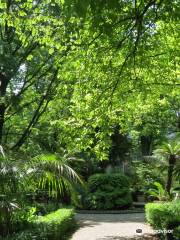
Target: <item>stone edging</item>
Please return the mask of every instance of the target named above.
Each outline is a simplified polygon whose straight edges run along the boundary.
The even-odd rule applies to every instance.
[[[75,210],[76,213],[85,214],[124,214],[139,213],[144,213],[144,209],[136,209],[132,210]]]

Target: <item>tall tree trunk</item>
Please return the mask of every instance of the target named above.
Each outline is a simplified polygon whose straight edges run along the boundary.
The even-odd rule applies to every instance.
[[[4,117],[6,108],[5,103],[5,99],[3,98],[5,98],[7,86],[9,81],[8,80],[4,75],[0,73],[0,143],[2,143],[3,130],[4,124]]]
[[[152,146],[153,140],[152,136],[141,136],[141,146],[142,156],[148,156],[152,154]]]
[[[0,143],[2,143],[3,130],[4,124],[4,119],[5,109],[5,105],[2,101],[0,104]],[[0,100],[1,102],[1,98]]]
[[[174,169],[176,161],[176,159],[174,155],[171,155],[169,158],[168,173],[167,181],[166,186],[166,190],[168,193],[169,195],[170,193],[172,184],[173,176]]]

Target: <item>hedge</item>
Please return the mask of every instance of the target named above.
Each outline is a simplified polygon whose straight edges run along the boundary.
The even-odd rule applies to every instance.
[[[112,210],[128,208],[132,203],[132,198],[130,193],[129,182],[128,178],[125,176],[121,174],[113,173],[115,174],[96,174],[91,176],[88,180],[88,193],[89,191],[87,198],[87,208],[89,209],[106,210]]]
[[[171,201],[173,202],[157,203],[150,203],[146,204],[145,208],[146,216],[147,221],[156,229],[161,231],[157,231],[160,232],[161,232],[161,236],[164,237],[166,236],[168,240],[169,239],[180,239],[180,201]],[[173,234],[169,233],[168,234],[168,230],[173,230]],[[160,230],[165,230],[164,233]]]
[[[5,238],[2,239],[7,240],[37,240],[35,239],[42,240],[63,240],[67,234],[69,234],[75,226],[74,215],[74,211],[71,209],[60,209],[47,215],[38,217],[38,218],[30,223],[29,229],[25,230],[25,231],[14,234],[11,235]]]

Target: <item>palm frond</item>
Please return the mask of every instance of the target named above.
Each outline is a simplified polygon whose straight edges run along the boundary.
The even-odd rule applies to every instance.
[[[178,142],[170,142],[168,143],[164,143],[153,152],[155,157],[163,157],[167,158],[171,155],[179,155],[180,153],[180,143]]]
[[[62,158],[57,155],[53,154],[42,154],[33,159],[33,166],[34,170],[33,175],[35,172],[36,178],[37,178],[39,182],[38,186],[43,189],[48,189],[49,194],[55,196],[59,195],[63,195],[65,191],[66,192],[72,195],[74,195],[74,186],[75,184],[79,184],[83,185],[83,182],[81,178],[68,164],[68,159]]]

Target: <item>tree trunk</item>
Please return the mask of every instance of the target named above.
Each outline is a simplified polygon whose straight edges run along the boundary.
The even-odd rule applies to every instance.
[[[0,103],[0,143],[2,143],[3,130],[4,124],[4,120],[5,108],[5,104],[4,103]]]
[[[166,190],[170,196],[170,194],[172,184],[173,174],[176,161],[176,159],[174,155],[171,155],[169,158],[168,173],[167,181],[166,186]]]
[[[148,156],[152,154],[152,146],[153,140],[152,136],[141,136],[141,146],[142,156]]]
[[[6,94],[6,92],[7,86],[9,81],[8,80],[5,76],[0,73],[0,143],[2,143],[3,130],[4,124],[4,117],[6,108],[5,104],[5,100],[4,98]]]

